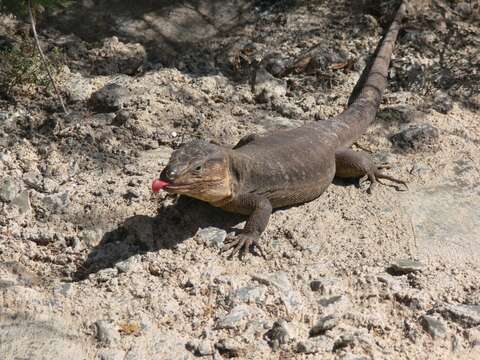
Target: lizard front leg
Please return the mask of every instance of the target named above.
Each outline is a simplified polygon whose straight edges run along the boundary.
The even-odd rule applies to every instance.
[[[249,217],[243,230],[240,234],[228,238],[227,242],[221,250],[222,253],[234,248],[228,257],[231,258],[236,254],[240,252],[243,253],[255,246],[263,256],[263,250],[259,244],[259,240],[268,223],[272,210],[272,206],[269,200],[265,197],[253,194],[241,194],[223,207],[225,210],[243,213],[248,213]]]

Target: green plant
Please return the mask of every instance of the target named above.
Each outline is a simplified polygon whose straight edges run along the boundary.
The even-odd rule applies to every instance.
[[[64,112],[67,113],[67,110],[65,106],[61,95],[56,84],[49,66],[49,62],[45,56],[40,45],[37,33],[34,14],[36,10],[41,6],[45,8],[51,8],[66,5],[71,1],[68,0],[0,0],[0,11],[9,12],[18,15],[23,15],[27,13],[32,30],[35,43],[37,49],[44,68],[47,74],[51,84]],[[21,62],[17,62],[22,66],[26,65]]]
[[[0,90],[3,94],[10,95],[15,88],[23,88],[35,85],[50,87],[51,84],[47,75],[42,69],[43,64],[41,58],[35,48],[34,44],[26,41],[21,46],[17,45],[0,51]],[[59,49],[56,48],[51,51],[50,62],[52,64],[54,78],[56,76],[62,62],[62,55]]]

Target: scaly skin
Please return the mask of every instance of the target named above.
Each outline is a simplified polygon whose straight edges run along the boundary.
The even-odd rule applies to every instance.
[[[227,211],[249,215],[244,230],[233,238],[228,239],[223,251],[234,248],[230,256],[255,246],[262,252],[258,242],[261,235],[267,226],[272,209],[311,201],[321,195],[330,184],[335,176],[342,177],[357,177],[368,176],[373,186],[377,178],[385,178],[404,184],[401,180],[397,180],[381,173],[367,154],[350,150],[352,143],[362,135],[374,119],[387,83],[387,73],[394,46],[405,10],[405,4],[402,4],[380,46],[377,50],[377,54],[361,90],[354,92],[352,104],[342,113],[330,120],[311,123],[295,129],[276,131],[265,136],[251,135],[246,136],[232,149],[197,140],[186,144],[173,153],[168,165],[162,172],[160,178],[170,184],[163,189],[169,192],[190,196],[210,203]]]

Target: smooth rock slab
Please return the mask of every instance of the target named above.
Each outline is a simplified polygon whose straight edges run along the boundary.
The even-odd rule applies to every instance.
[[[93,359],[95,350],[93,346],[88,345],[87,341],[79,337],[74,333],[72,324],[67,323],[60,319],[42,319],[27,315],[20,314],[10,315],[0,314],[0,359],[7,359],[64,360],[86,360]]]
[[[480,264],[480,193],[473,189],[469,190],[455,185],[445,184],[446,179],[443,184],[420,189],[401,197],[404,203],[405,215],[410,218],[415,231],[415,239],[418,250],[417,257],[424,259],[439,258],[447,262],[461,264],[467,261]]]

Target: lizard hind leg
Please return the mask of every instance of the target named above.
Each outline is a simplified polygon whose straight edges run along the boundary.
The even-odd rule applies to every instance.
[[[354,151],[350,149],[341,149],[335,153],[336,165],[336,176],[342,178],[361,178],[363,177],[371,181],[367,191],[370,195],[375,187],[377,182],[386,185],[378,179],[384,179],[407,186],[405,182],[383,173],[381,170],[390,168],[389,164],[382,164],[376,165],[371,157],[368,153],[361,151]],[[360,179],[360,183],[364,182]]]

